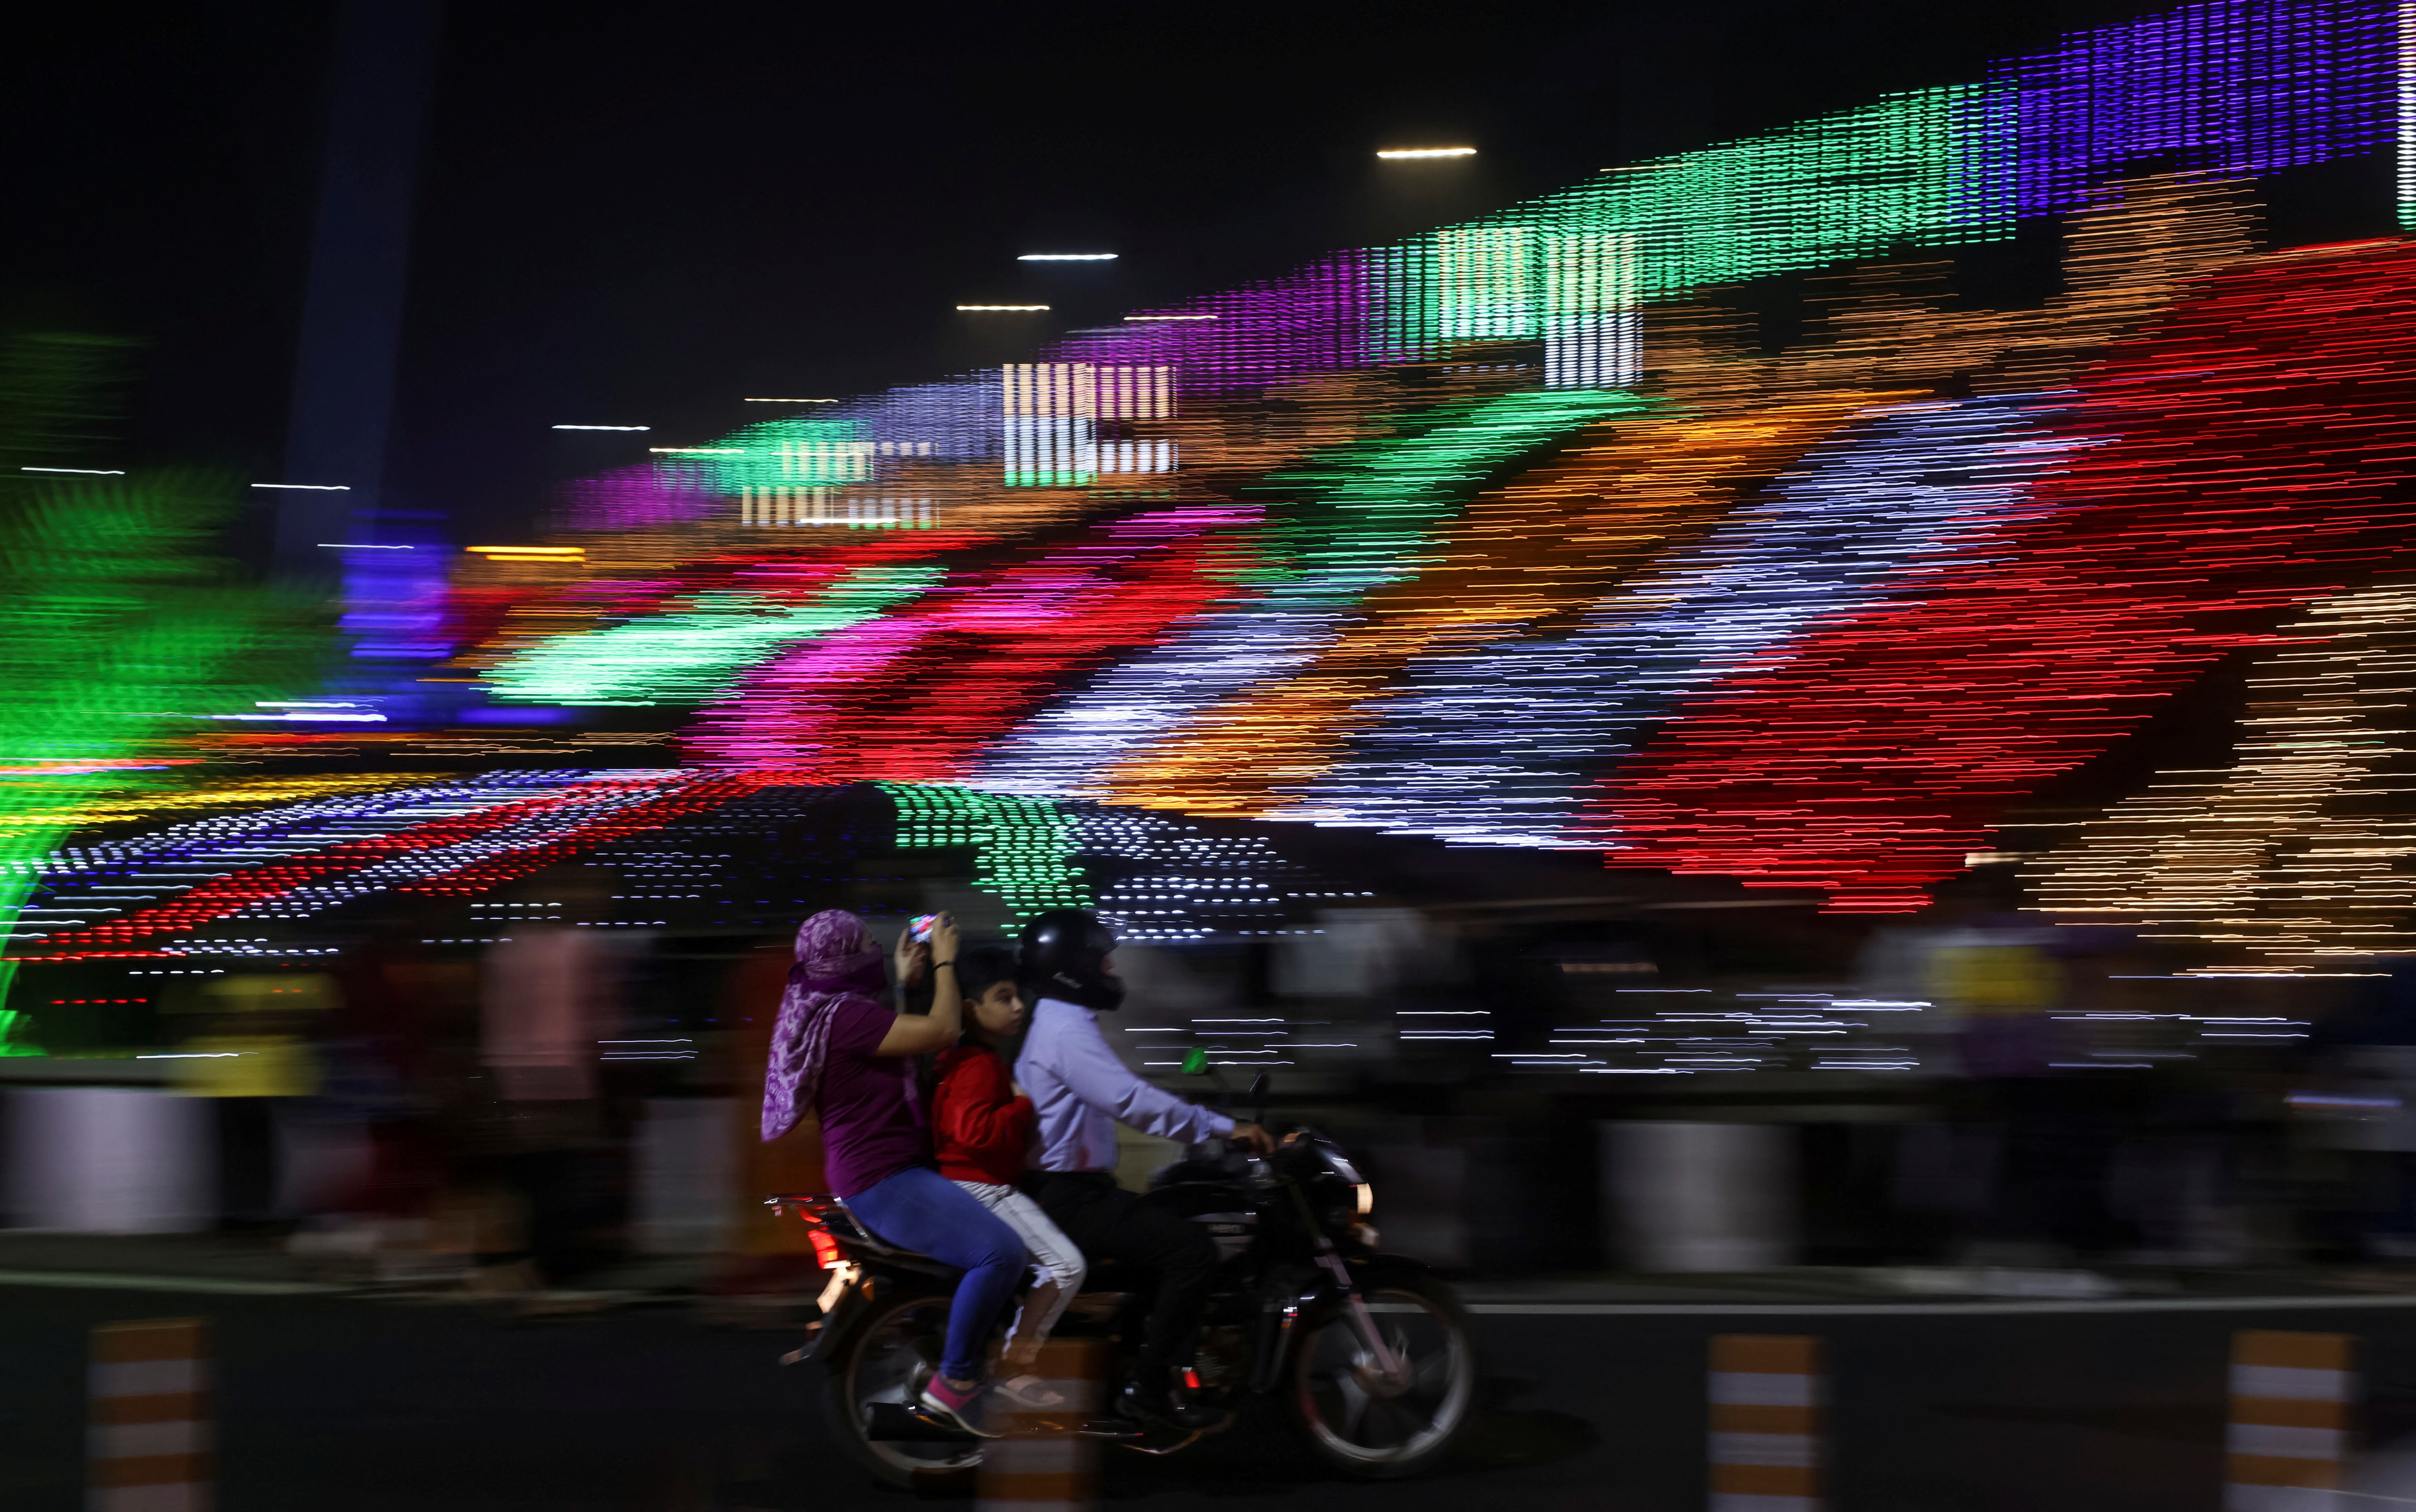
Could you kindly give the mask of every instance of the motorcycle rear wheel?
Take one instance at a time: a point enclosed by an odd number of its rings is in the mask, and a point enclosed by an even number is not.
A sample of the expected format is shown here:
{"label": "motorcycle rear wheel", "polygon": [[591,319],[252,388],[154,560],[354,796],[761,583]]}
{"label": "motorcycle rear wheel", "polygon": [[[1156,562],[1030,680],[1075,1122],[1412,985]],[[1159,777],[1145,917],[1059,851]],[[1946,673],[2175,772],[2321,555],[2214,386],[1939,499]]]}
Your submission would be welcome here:
{"label": "motorcycle rear wheel", "polygon": [[1421,1275],[1376,1281],[1365,1289],[1365,1297],[1385,1343],[1410,1366],[1407,1388],[1393,1393],[1377,1378],[1346,1309],[1331,1305],[1307,1319],[1294,1349],[1286,1399],[1294,1425],[1322,1459],[1346,1474],[1373,1480],[1413,1475],[1442,1459],[1472,1415],[1476,1392],[1476,1357],[1466,1312],[1447,1284]]}
{"label": "motorcycle rear wheel", "polygon": [[949,1491],[968,1487],[982,1457],[979,1444],[869,1439],[866,1413],[875,1402],[913,1403],[945,1332],[951,1302],[949,1294],[910,1292],[883,1296],[855,1320],[846,1335],[829,1344],[823,1399],[829,1430],[878,1481],[896,1488],[924,1491]]}

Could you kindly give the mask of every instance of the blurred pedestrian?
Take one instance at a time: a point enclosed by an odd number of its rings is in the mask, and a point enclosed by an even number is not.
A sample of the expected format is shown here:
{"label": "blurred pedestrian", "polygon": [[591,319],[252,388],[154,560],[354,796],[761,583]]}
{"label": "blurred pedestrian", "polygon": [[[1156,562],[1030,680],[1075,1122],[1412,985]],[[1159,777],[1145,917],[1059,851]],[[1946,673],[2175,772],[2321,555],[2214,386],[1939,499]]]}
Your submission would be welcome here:
{"label": "blurred pedestrian", "polygon": [[207,1014],[200,1029],[180,1046],[179,1090],[212,1100],[218,1132],[219,1227],[253,1232],[284,1226],[302,1216],[291,1178],[292,1148],[307,1137],[298,1110],[320,1090],[319,1062],[312,1041],[336,997],[333,980],[319,973],[240,973],[213,979],[202,989]]}
{"label": "blurred pedestrian", "polygon": [[594,1264],[612,1247],[606,1235],[620,1215],[599,1101],[598,1044],[620,1025],[620,960],[598,923],[608,899],[599,881],[580,872],[558,872],[533,879],[521,892],[543,915],[511,921],[508,934],[489,949],[482,986],[481,1057],[501,1111],[496,1142],[501,1171],[521,1204],[519,1246],[482,1255],[485,1285],[506,1292],[554,1286]]}

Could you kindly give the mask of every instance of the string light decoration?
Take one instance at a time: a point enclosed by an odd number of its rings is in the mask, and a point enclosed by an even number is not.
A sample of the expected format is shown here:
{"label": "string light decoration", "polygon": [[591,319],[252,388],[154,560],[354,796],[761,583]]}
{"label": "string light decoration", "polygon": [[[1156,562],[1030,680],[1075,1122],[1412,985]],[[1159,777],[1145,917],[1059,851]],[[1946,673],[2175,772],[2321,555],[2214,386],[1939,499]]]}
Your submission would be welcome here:
{"label": "string light decoration", "polygon": [[2022,495],[2024,483],[2061,463],[2071,448],[2051,437],[2035,407],[2014,400],[1872,406],[1844,433],[1814,446],[1773,486],[1767,501],[1730,516],[1691,551],[1672,554],[1590,608],[1573,633],[1549,640],[1433,658],[1383,704],[1384,724],[1356,744],[1354,758],[1312,789],[1320,820],[1379,824],[1497,844],[1603,847],[1605,837],[1576,832],[1579,794],[1605,756],[1633,747],[1685,700],[1759,660],[1821,619],[1852,612],[1927,558],[1938,558]]}
{"label": "string light decoration", "polygon": [[2303,603],[2401,561],[2416,507],[2416,249],[2391,243],[2261,258],[2210,279],[2152,330],[2119,346],[2080,383],[2057,429],[2082,443],[1999,518],[1976,523],[1968,549],[1940,558],[1871,607],[1821,625],[1696,701],[1597,790],[1591,838],[1618,848],[1616,860],[1826,891],[1833,907],[1891,913],[1922,907],[1927,885],[1960,870],[2007,801],[2104,750],[2227,649],[2253,643]]}
{"label": "string light decoration", "polygon": [[[1409,566],[1429,553],[1431,534],[1487,476],[1507,461],[1557,441],[1614,411],[1638,407],[1629,396],[1590,391],[1533,390],[1426,414],[1421,428],[1397,439],[1366,442],[1270,480],[1270,488],[1298,488],[1306,496],[1284,514],[1272,569],[1282,576],[1260,599],[1276,612],[1264,626],[1219,624],[1216,633],[1256,640],[1261,627],[1280,638],[1272,647],[1261,642],[1240,665],[1278,648],[1307,658],[1324,650],[1367,593],[1411,575]],[[1106,794],[1118,801],[1199,812],[1250,812],[1258,807],[1250,796],[1289,764],[1265,744],[1294,732],[1285,718],[1266,717],[1246,691],[1232,703],[1202,706],[1162,744],[1127,751],[1099,780]],[[1193,678],[1153,700],[1161,722],[1170,703],[1213,696],[1215,684]]]}
{"label": "string light decoration", "polygon": [[[956,786],[883,783],[896,809],[894,846],[900,851],[972,848],[972,883],[1001,900],[1016,922],[1051,908],[1092,907],[1127,942],[1150,944],[1310,932],[1299,921],[1312,900],[1362,896],[1336,891],[1297,862],[1285,858],[1261,836],[1212,834],[1178,820],[1086,803],[1031,799]],[[1116,878],[1095,893],[1087,879],[1093,864],[1110,862]]]}
{"label": "string light decoration", "polygon": [[[196,471],[28,471],[0,466],[0,681],[8,692],[0,713],[0,929],[9,929],[32,898],[40,858],[96,806],[169,785],[159,770],[191,757],[183,741],[210,718],[303,694],[327,638],[300,597],[253,585],[215,552],[219,535],[248,506],[235,482]],[[128,352],[119,340],[61,334],[17,335],[0,343],[0,452],[45,467],[86,449]],[[6,998],[15,967],[0,958],[0,998]]]}
{"label": "string light decoration", "polygon": [[1094,900],[1081,870],[1072,861],[1080,846],[1064,808],[1053,801],[987,794],[959,787],[879,783],[897,808],[896,845],[900,851],[964,847],[975,850],[972,885],[1001,898],[1016,925],[1049,909],[1090,907]]}
{"label": "string light decoration", "polygon": [[649,704],[665,700],[700,701],[725,693],[746,669],[778,648],[812,640],[876,617],[885,609],[929,591],[941,577],[938,568],[927,567],[868,567],[844,575],[816,595],[800,598],[725,590],[697,594],[686,610],[654,613],[586,636],[550,638],[506,660],[490,675],[497,698],[571,705]]}
{"label": "string light decoration", "polygon": [[2403,580],[2325,598],[2279,629],[2250,671],[2242,736],[2227,766],[2211,771],[2169,771],[2083,828],[2076,841],[2024,866],[2024,880],[2040,908],[2078,920],[2120,921],[2157,937],[2242,947],[2284,963],[2302,964],[2416,948],[2416,823],[2404,803],[2416,740],[2408,700],[2416,690],[2416,588]]}
{"label": "string light decoration", "polygon": [[2374,0],[2203,0],[2164,14],[2074,35],[2050,52],[2009,62],[1997,75],[2013,92],[2017,169],[2016,205],[2022,216],[2069,209],[2088,203],[2101,180],[2140,161],[2170,161],[2212,175],[2245,176],[2356,155],[2392,143],[2398,94],[2399,7]]}
{"label": "string light decoration", "polygon": [[1168,473],[1174,470],[1174,448],[1163,439],[1104,438],[1102,424],[1163,421],[1172,416],[1171,370],[1167,367],[1080,363],[1007,364],[1003,370],[1004,465],[1006,485],[1019,487],[1087,486],[1104,474]]}
{"label": "string light decoration", "polygon": [[[1600,850],[1612,862],[1810,890],[1847,912],[1912,910],[2031,794],[2112,749],[2222,657],[2257,652],[2257,720],[2229,775],[2172,775],[2026,871],[2053,908],[2124,917],[2299,961],[2392,939],[2408,912],[2388,806],[2401,729],[2390,710],[2416,458],[2416,249],[2395,240],[2270,253],[2255,222],[2263,174],[2369,155],[2416,125],[2387,0],[2207,0],[2081,34],[1981,76],[1616,171],[1489,214],[1061,337],[1004,367],[779,415],[565,488],[546,539],[451,565],[440,619],[420,578],[357,547],[364,645],[487,697],[481,718],[654,704],[680,711],[682,772],[609,775],[542,733],[511,749],[554,753],[542,780],[452,779],[386,793],[335,791],[162,826],[160,844],[216,871],[139,900],[132,872],[45,870],[28,949],[159,951],[209,919],[305,917],[379,889],[476,890],[567,854],[614,854],[811,787],[887,783],[914,846],[974,833],[986,879],[1016,909],[1082,896],[1168,940],[1292,927],[1181,858],[1209,842],[1176,814],[1381,827],[1469,843]],[[2062,249],[2054,293],[1994,309],[1958,280],[1957,250],[2030,225]],[[1803,276],[1802,332],[1771,347],[1743,310],[1774,278]],[[365,735],[260,732],[195,750],[370,748]],[[1147,863],[1110,886],[1084,878],[1114,827]],[[2308,743],[2334,718],[2381,744],[2323,754]],[[96,787],[54,813],[121,815]],[[43,748],[26,760],[128,753]]]}
{"label": "string light decoration", "polygon": [[[1254,575],[1268,581],[1236,608],[1216,608],[1044,709],[984,760],[974,781],[1010,791],[1084,793],[1171,809],[1205,802],[1207,785],[1228,775],[1226,763],[1251,758],[1200,737],[1198,722],[1221,700],[1257,680],[1312,657],[1358,597],[1402,574],[1401,559],[1487,472],[1613,410],[1637,406],[1625,396],[1533,392],[1430,409],[1398,438],[1360,443],[1274,485],[1301,488],[1317,503],[1287,511],[1287,525]],[[1185,733],[1179,748],[1159,749],[1155,742],[1178,730]],[[1237,725],[1232,737],[1246,747],[1253,733]]]}
{"label": "string light decoration", "polygon": [[[739,795],[766,780],[761,774],[735,778],[674,770],[556,774],[509,773],[491,783],[461,790],[421,790],[398,800],[362,805],[345,824],[325,804],[253,818],[237,846],[204,831],[150,850],[138,873],[127,860],[113,868],[168,900],[121,914],[115,898],[71,901],[59,897],[26,917],[66,927],[38,930],[49,959],[159,953],[161,942],[223,919],[299,918],[379,892],[472,896],[572,857],[605,841],[645,831]],[[229,856],[241,856],[244,869],[178,885],[177,873]]]}
{"label": "string light decoration", "polygon": [[1248,549],[1246,532],[1259,519],[1256,509],[1205,507],[1146,511],[1096,528],[1075,539],[930,594],[927,607],[889,615],[829,635],[756,671],[732,698],[707,711],[687,743],[695,757],[717,764],[776,764],[826,780],[958,780],[999,730],[1024,718],[1059,684],[1157,640],[1168,627],[1223,596]]}

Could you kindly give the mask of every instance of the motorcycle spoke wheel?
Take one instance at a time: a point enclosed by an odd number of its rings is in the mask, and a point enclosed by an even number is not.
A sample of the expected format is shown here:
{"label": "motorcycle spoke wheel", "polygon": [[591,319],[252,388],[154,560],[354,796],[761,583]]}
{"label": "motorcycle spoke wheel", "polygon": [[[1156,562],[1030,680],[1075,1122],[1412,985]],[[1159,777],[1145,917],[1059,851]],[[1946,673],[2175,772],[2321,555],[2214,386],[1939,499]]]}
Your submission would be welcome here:
{"label": "motorcycle spoke wheel", "polygon": [[870,1439],[867,1430],[868,1410],[879,1404],[913,1405],[930,1370],[937,1339],[944,1336],[949,1308],[947,1299],[917,1298],[902,1302],[871,1324],[853,1353],[847,1386],[847,1410],[867,1453],[881,1463],[909,1476],[966,1471],[980,1463],[980,1447],[952,1443]]}
{"label": "motorcycle spoke wheel", "polygon": [[1474,1381],[1473,1349],[1457,1311],[1416,1290],[1378,1288],[1367,1293],[1383,1340],[1407,1368],[1405,1384],[1393,1390],[1377,1375],[1350,1320],[1338,1311],[1326,1315],[1299,1344],[1294,1365],[1292,1407],[1296,1419],[1323,1456],[1354,1474],[1399,1474],[1438,1456],[1464,1423],[1472,1407]]}

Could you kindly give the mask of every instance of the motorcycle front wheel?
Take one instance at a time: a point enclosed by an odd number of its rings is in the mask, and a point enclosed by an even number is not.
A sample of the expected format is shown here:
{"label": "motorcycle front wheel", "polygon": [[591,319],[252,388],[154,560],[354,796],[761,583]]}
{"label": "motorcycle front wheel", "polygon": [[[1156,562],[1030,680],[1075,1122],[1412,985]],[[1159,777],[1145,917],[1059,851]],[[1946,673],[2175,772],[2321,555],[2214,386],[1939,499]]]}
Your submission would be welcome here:
{"label": "motorcycle front wheel", "polygon": [[828,1345],[823,1398],[826,1421],[831,1431],[878,1480],[892,1487],[927,1491],[952,1490],[968,1484],[980,1460],[980,1446],[959,1443],[872,1439],[867,1417],[876,1403],[913,1404],[929,1375],[945,1335],[951,1301],[945,1294],[908,1293],[882,1297],[853,1323],[846,1336]]}
{"label": "motorcycle front wheel", "polygon": [[1415,1276],[1378,1281],[1363,1292],[1380,1336],[1407,1368],[1389,1380],[1377,1368],[1343,1306],[1331,1305],[1305,1320],[1306,1334],[1295,1344],[1287,1402],[1295,1425],[1321,1458],[1345,1474],[1363,1478],[1393,1478],[1415,1474],[1444,1457],[1472,1414],[1477,1363],[1466,1314],[1448,1286],[1428,1277]]}

